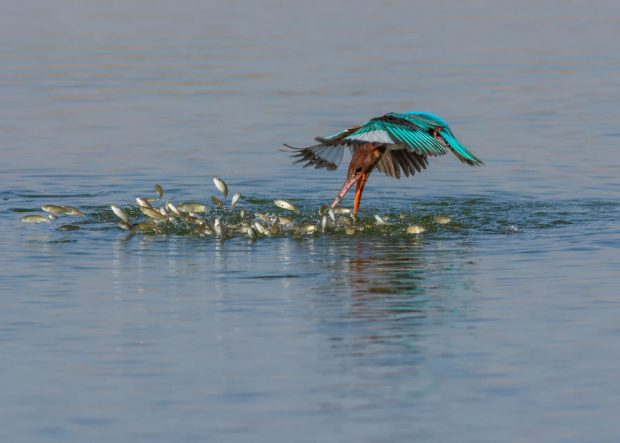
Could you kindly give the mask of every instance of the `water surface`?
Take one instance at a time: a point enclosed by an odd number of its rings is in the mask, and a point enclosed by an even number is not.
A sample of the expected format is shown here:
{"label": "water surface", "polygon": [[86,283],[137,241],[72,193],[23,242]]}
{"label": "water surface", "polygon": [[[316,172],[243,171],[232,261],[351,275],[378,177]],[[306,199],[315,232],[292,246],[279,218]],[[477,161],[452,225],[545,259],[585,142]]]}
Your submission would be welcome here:
{"label": "water surface", "polygon": [[[0,204],[0,336],[2,389],[0,438],[4,441],[369,441],[567,442],[614,441],[620,431],[616,417],[620,406],[619,343],[620,226],[618,128],[620,12],[614,2],[445,2],[431,5],[397,1],[295,4],[280,2],[187,2],[8,2],[0,16],[0,147],[2,154]],[[425,173],[397,181],[374,173],[364,193],[362,220],[388,214],[393,224],[350,236],[342,233],[219,240],[173,231],[158,235],[129,235],[116,225],[108,205],[133,206],[135,196],[153,196],[152,186],[159,182],[175,200],[210,202],[213,175],[225,178],[232,192],[242,192],[245,210],[282,213],[270,203],[275,197],[293,200],[308,220],[336,194],[345,173],[298,169],[278,148],[282,142],[298,145],[388,111],[436,112],[450,122],[455,134],[486,162],[485,168],[468,168],[452,158],[433,159]],[[50,203],[79,206],[87,215],[69,222],[79,230],[57,231],[68,219],[41,225],[21,224],[20,217]],[[416,237],[403,234],[405,223],[423,224],[428,231]],[[449,225],[433,224],[433,217],[444,213],[453,220]]]}

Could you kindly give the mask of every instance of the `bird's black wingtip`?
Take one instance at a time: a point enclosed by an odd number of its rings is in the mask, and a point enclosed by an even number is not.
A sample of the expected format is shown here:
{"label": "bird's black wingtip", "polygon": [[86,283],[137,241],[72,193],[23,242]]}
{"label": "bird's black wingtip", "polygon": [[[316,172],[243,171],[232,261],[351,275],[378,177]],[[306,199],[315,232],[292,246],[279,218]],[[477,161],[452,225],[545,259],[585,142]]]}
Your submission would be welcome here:
{"label": "bird's black wingtip", "polygon": [[279,151],[283,152],[287,152],[289,153],[293,151],[298,151],[302,149],[300,148],[298,148],[285,143],[281,144],[288,149],[280,148],[279,147]]}

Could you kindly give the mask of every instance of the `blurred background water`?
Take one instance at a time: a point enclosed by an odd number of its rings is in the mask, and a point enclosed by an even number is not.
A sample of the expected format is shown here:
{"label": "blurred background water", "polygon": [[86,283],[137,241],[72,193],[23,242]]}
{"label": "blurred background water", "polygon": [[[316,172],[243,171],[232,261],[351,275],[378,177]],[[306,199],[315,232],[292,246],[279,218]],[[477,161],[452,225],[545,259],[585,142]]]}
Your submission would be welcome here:
{"label": "blurred background water", "polygon": [[[619,196],[620,8],[614,1],[326,2],[241,1],[217,2],[98,1],[7,1],[0,15],[0,219],[0,317],[1,441],[50,441],[328,441],[615,442],[619,433],[620,369],[620,205]],[[278,148],[282,142],[307,146],[316,135],[325,135],[390,111],[428,111],[446,118],[456,135],[487,163],[484,168],[467,168],[453,158],[434,159],[425,173],[397,181],[374,173],[365,190],[362,214],[448,214],[455,224],[414,238],[397,234],[262,239],[253,243],[239,237],[225,242],[189,236],[127,236],[101,214],[110,203],[127,205],[158,183],[178,199],[207,201],[214,191],[211,176],[225,177],[232,191],[257,199],[288,198],[311,212],[334,197],[345,173],[300,169]],[[19,216],[48,203],[72,204],[90,214],[79,231],[59,232],[52,225],[23,225]]]}

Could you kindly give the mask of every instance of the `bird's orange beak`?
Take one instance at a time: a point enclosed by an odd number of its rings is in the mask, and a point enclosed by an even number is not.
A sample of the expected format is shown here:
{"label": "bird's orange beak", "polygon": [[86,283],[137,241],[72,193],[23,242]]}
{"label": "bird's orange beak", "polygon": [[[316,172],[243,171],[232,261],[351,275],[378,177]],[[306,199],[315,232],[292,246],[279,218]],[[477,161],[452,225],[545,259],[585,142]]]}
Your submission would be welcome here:
{"label": "bird's orange beak", "polygon": [[363,173],[362,174],[357,181],[356,191],[355,195],[354,204],[353,214],[356,218],[357,216],[363,190],[366,182],[368,178],[369,174]]}

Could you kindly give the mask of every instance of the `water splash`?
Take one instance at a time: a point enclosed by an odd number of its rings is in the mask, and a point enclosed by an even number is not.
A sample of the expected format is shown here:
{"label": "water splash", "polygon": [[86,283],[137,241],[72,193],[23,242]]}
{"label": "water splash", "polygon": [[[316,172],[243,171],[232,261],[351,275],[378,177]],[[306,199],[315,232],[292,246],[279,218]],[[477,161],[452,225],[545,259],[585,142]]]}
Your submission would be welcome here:
{"label": "water splash", "polygon": [[[590,214],[593,202],[586,204],[582,202],[499,201],[488,198],[444,198],[415,202],[415,207],[390,209],[387,213],[369,205],[363,208],[359,217],[351,217],[349,208],[339,208],[332,212],[318,201],[296,200],[290,203],[290,207],[278,200],[236,195],[234,204],[213,196],[207,201],[191,202],[163,197],[163,189],[156,184],[157,197],[138,197],[136,204],[122,206],[130,221],[121,221],[109,206],[94,206],[82,209],[86,216],[78,217],[61,214],[50,223],[30,229],[54,229],[67,234],[87,228],[101,230],[124,230],[130,235],[162,236],[173,235],[223,239],[242,237],[255,241],[264,238],[322,236],[434,237],[463,236],[474,234],[518,235],[528,231],[559,228],[576,223]],[[599,213],[618,212],[618,204],[611,202],[598,202]],[[18,207],[11,209],[17,213],[41,213],[39,208]]]}

